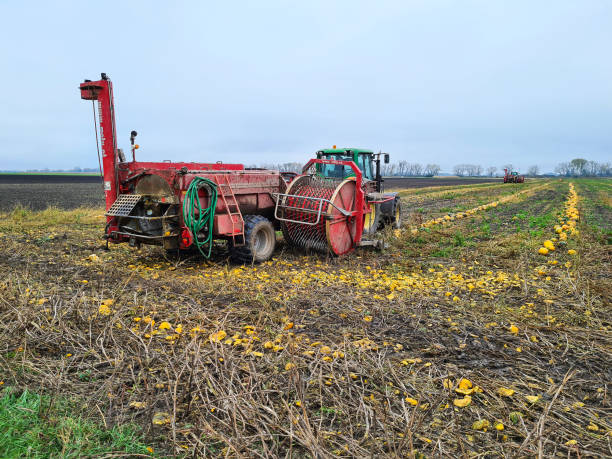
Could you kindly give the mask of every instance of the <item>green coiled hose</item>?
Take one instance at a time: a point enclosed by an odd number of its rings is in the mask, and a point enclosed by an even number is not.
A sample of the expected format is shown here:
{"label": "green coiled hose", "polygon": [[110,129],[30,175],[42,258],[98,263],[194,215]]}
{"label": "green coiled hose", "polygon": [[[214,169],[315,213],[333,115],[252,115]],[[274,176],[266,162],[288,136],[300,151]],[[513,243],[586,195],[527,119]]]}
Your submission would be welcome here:
{"label": "green coiled hose", "polygon": [[[206,258],[210,258],[213,244],[213,230],[214,216],[218,197],[217,184],[211,180],[203,177],[195,177],[191,182],[184,197],[183,204],[183,217],[185,225],[191,232],[196,246],[202,255]],[[208,207],[202,208],[198,194],[201,187],[208,188],[210,198]],[[206,237],[202,241],[198,237],[198,233],[206,229],[207,233]],[[206,254],[205,249],[206,244],[208,249]]]}

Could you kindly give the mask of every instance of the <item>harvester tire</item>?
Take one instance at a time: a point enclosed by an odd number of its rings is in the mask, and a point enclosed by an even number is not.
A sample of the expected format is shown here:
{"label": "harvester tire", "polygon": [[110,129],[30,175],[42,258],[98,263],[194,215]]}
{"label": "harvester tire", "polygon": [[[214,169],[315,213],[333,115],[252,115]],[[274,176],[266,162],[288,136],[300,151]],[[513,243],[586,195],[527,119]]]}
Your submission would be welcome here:
{"label": "harvester tire", "polygon": [[274,251],[276,243],[276,236],[273,224],[266,218],[260,215],[244,215],[244,226],[245,244],[241,246],[232,246],[230,249],[230,257],[233,262],[240,263],[245,263],[262,262],[268,260],[272,255]]}
{"label": "harvester tire", "polygon": [[394,209],[394,213],[392,223],[394,229],[400,229],[402,225],[402,215],[401,202],[398,198],[395,203]]}

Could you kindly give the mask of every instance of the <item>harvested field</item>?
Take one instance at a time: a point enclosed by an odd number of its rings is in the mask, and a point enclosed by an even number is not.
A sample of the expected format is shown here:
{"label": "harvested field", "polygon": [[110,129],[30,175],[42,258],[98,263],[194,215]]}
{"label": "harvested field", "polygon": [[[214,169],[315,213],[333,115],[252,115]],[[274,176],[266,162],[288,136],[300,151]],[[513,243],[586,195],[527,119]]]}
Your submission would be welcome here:
{"label": "harvested field", "polygon": [[441,176],[428,178],[420,177],[410,178],[412,177],[388,177],[384,179],[385,187],[389,189],[393,189],[420,188],[438,186],[462,186],[470,184],[472,185],[486,183],[502,183],[504,179],[492,177],[474,178],[465,178],[453,176],[447,177]]}
{"label": "harvested field", "polygon": [[[281,243],[273,260],[253,267],[229,264],[225,247],[219,243],[210,262],[193,253],[171,257],[158,247],[103,246],[103,208],[34,211],[22,208],[0,215],[0,369],[4,385],[78,400],[79,414],[108,426],[134,424],[140,427],[150,448],[142,455],[352,457],[358,456],[457,457],[461,456],[522,457],[607,457],[611,456],[610,385],[612,378],[612,257],[611,184],[610,180],[537,180],[523,184],[473,183],[402,191],[405,226],[382,233],[388,246],[383,252],[362,249],[342,258],[302,253]],[[549,242],[555,249],[539,253]]]}
{"label": "harvested field", "polygon": [[19,205],[34,210],[43,210],[50,206],[66,209],[72,209],[84,206],[104,206],[104,197],[102,189],[102,181],[99,176],[83,175],[72,175],[34,174],[30,175],[22,174],[0,174],[0,211],[9,211]]}
{"label": "harvested field", "polygon": [[54,183],[94,183],[100,185],[102,180],[100,175],[86,174],[81,174],[57,173],[59,174],[45,173],[35,174],[17,173],[13,174],[9,173],[0,174],[0,184],[22,184],[41,183],[45,184]]}

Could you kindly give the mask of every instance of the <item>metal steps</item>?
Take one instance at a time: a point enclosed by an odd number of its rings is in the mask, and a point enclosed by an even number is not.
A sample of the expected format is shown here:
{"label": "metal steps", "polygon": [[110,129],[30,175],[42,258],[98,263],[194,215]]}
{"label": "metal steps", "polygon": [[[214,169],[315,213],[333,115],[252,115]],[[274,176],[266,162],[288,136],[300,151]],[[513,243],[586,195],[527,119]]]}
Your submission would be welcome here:
{"label": "metal steps", "polygon": [[240,246],[245,245],[244,228],[244,221],[234,192],[229,179],[229,175],[223,173],[217,181],[219,194],[225,206],[226,212],[230,219],[232,226],[232,241],[234,246]]}
{"label": "metal steps", "polygon": [[107,216],[113,216],[124,217],[128,216],[136,206],[141,199],[142,195],[136,194],[120,194],[110,208],[105,214]]}

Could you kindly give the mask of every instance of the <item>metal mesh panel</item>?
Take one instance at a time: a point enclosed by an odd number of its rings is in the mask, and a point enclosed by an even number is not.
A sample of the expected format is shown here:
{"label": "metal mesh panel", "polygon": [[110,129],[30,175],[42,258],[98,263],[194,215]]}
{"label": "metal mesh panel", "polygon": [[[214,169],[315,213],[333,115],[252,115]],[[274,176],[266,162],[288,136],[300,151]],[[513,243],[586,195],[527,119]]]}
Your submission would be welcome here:
{"label": "metal mesh panel", "polygon": [[[282,230],[285,238],[290,244],[307,249],[314,249],[320,251],[325,251],[329,250],[326,234],[325,215],[328,209],[329,203],[307,198],[319,198],[330,200],[341,180],[337,180],[314,176],[301,177],[288,191],[291,196],[284,197],[281,209],[283,218],[300,222],[304,222],[304,224],[286,221],[282,221]],[[319,206],[322,206],[321,218],[317,224],[312,224],[317,222]]]}
{"label": "metal mesh panel", "polygon": [[110,216],[128,216],[141,199],[142,195],[136,194],[120,194],[116,200],[105,215]]}

